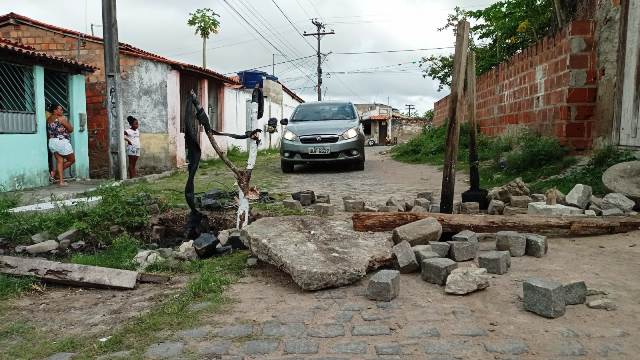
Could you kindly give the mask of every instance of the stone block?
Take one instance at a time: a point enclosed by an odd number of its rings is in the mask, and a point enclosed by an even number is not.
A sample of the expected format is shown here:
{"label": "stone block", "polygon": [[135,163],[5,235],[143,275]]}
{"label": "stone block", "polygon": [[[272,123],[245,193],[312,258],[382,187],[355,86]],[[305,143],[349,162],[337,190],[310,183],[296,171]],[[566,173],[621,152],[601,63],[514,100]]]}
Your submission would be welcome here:
{"label": "stone block", "polygon": [[331,204],[327,203],[316,203],[312,205],[312,208],[314,215],[319,216],[325,217],[326,216],[331,216],[335,215],[335,206]]}
{"label": "stone block", "polygon": [[405,212],[408,212],[412,210],[414,206],[414,204],[408,201],[405,201],[403,207]]}
{"label": "stone block", "polygon": [[602,216],[620,216],[624,215],[624,211],[618,208],[610,208],[606,209],[603,209],[602,212]]}
{"label": "stone block", "polygon": [[511,207],[522,208],[526,209],[531,201],[531,197],[524,195],[521,195],[517,196],[511,196],[510,199],[510,205]]}
{"label": "stone block", "polygon": [[492,200],[491,200],[488,206],[488,214],[493,215],[502,215],[504,210],[505,206],[504,202],[496,199]]}
{"label": "stone block", "polygon": [[428,209],[421,206],[413,206],[410,212],[415,213],[427,213],[429,212]]}
{"label": "stone block", "polygon": [[378,212],[379,209],[377,207],[369,206],[365,206],[363,210],[365,212]]}
{"label": "stone block", "polygon": [[531,194],[531,198],[533,202],[546,202],[546,198],[544,194]]}
{"label": "stone block", "polygon": [[[602,208],[599,207],[593,204],[590,204],[589,206],[589,210],[587,211],[593,211],[597,217],[602,215]],[[585,212],[586,214],[586,211]]]}
{"label": "stone block", "polygon": [[436,219],[430,218],[426,218],[395,228],[392,233],[392,238],[395,244],[404,241],[408,241],[411,246],[423,244],[428,244],[432,241],[438,241],[442,233],[442,227]]}
{"label": "stone block", "polygon": [[457,234],[453,235],[452,240],[455,241],[463,241],[474,242],[478,242],[478,237],[476,233],[472,231],[468,230],[463,230]]}
{"label": "stone block", "polygon": [[421,273],[421,278],[425,281],[435,284],[441,285],[445,285],[447,278],[453,269],[457,268],[457,263],[451,259],[443,258],[433,258],[424,260],[421,265],[422,270]]}
{"label": "stone block", "polygon": [[566,302],[565,297],[565,289],[563,285],[556,281],[541,279],[527,279],[523,284],[523,301],[525,310],[532,312],[544,317],[551,318],[556,318],[564,315]]}
{"label": "stone block", "polygon": [[460,205],[460,213],[465,214],[479,214],[480,210],[480,204],[477,202],[462,202]]}
{"label": "stone block", "polygon": [[597,216],[597,214],[595,210],[585,210],[584,214],[587,216]]}
{"label": "stone block", "polygon": [[572,305],[581,304],[585,303],[586,299],[587,291],[587,287],[584,281],[574,281],[564,285],[565,297],[565,305]]}
{"label": "stone block", "polygon": [[35,244],[27,246],[26,247],[25,249],[28,253],[33,255],[38,254],[49,252],[55,250],[57,250],[59,246],[58,242],[54,240],[48,240]]}
{"label": "stone block", "polygon": [[503,210],[503,215],[508,216],[518,215],[527,214],[527,209],[523,208],[514,207],[510,206],[505,206]]}
{"label": "stone block", "polygon": [[432,251],[440,256],[438,257],[443,257],[443,258],[448,256],[449,252],[450,245],[446,242],[441,242],[435,241],[430,243],[431,251]]}
{"label": "stone block", "polygon": [[330,204],[330,197],[329,195],[325,195],[317,194],[315,203],[319,203]]}
{"label": "stone block", "polygon": [[417,271],[419,267],[414,253],[410,245],[407,241],[403,241],[393,246],[392,250],[396,263],[398,270],[402,273],[409,273]]}
{"label": "stone block", "polygon": [[58,243],[59,242],[63,240],[68,240],[71,242],[73,242],[81,239],[82,235],[81,231],[77,229],[73,228],[72,228],[57,236]]}
{"label": "stone block", "polygon": [[360,200],[344,200],[344,206],[345,212],[360,212],[364,211],[364,201]]}
{"label": "stone block", "polygon": [[427,199],[423,198],[418,198],[414,200],[414,206],[420,206],[427,209],[431,206],[431,201]]}
{"label": "stone block", "polygon": [[431,204],[431,206],[429,208],[429,212],[434,213],[440,213],[440,205],[438,204]]}
{"label": "stone block", "polygon": [[500,231],[496,233],[496,250],[501,251],[509,251],[511,256],[516,257],[524,256],[526,252],[526,245],[527,243],[525,235],[514,231]]}
{"label": "stone block", "polygon": [[419,192],[416,197],[416,198],[420,198],[425,199],[431,201],[433,201],[433,192],[429,191],[424,191],[426,192]]}
{"label": "stone block", "polygon": [[302,210],[303,208],[302,203],[301,205],[300,201],[291,199],[286,199],[282,201],[282,205],[286,208],[294,210]]}
{"label": "stone block", "polygon": [[193,241],[193,247],[198,257],[202,259],[209,257],[214,255],[216,251],[216,247],[219,242],[215,235],[211,233],[202,233],[197,239]]}
{"label": "stone block", "polygon": [[377,206],[378,212],[398,212],[398,208],[394,206],[380,205],[382,206]]}
{"label": "stone block", "polygon": [[635,202],[627,197],[623,194],[619,193],[610,193],[605,195],[603,199],[603,206],[604,206],[603,210],[608,207],[612,207],[620,209],[623,211],[630,211],[635,207]]}
{"label": "stone block", "polygon": [[578,215],[583,214],[583,210],[578,208],[567,206],[561,204],[549,205],[545,203],[541,202],[533,202],[529,204],[527,213],[531,215],[559,216]]}
{"label": "stone block", "polygon": [[510,265],[510,255],[509,251],[492,251],[488,252],[479,254],[478,259],[479,263],[479,267],[487,269],[488,273],[496,274],[500,275],[508,272]]}
{"label": "stone block", "polygon": [[390,301],[398,296],[400,288],[400,275],[399,271],[393,270],[380,270],[370,278],[366,292],[366,297],[371,300],[378,301]]}
{"label": "stone block", "polygon": [[298,200],[304,206],[308,206],[316,202],[316,196],[314,191],[310,190],[306,190],[297,192],[291,194],[293,200]]}
{"label": "stone block", "polygon": [[440,255],[430,250],[420,250],[416,252],[415,253],[416,259],[418,263],[418,264],[422,264],[422,260],[433,258],[437,258],[441,257]]}
{"label": "stone block", "polygon": [[548,244],[546,236],[539,235],[535,234],[525,234],[526,240],[526,247],[525,254],[529,256],[537,257],[539,258],[545,256],[548,250]]}
{"label": "stone block", "polygon": [[592,189],[590,186],[581,184],[576,184],[570,192],[565,196],[565,201],[568,205],[577,207],[582,209],[586,209],[590,202],[592,194]]}
{"label": "stone block", "polygon": [[51,237],[49,233],[50,232],[44,231],[31,236],[32,243],[35,244],[40,243],[45,241],[50,240]]}
{"label": "stone block", "polygon": [[457,262],[466,261],[475,259],[476,256],[479,249],[479,242],[459,241],[449,241],[447,242],[450,246],[449,253],[449,257],[453,260]]}

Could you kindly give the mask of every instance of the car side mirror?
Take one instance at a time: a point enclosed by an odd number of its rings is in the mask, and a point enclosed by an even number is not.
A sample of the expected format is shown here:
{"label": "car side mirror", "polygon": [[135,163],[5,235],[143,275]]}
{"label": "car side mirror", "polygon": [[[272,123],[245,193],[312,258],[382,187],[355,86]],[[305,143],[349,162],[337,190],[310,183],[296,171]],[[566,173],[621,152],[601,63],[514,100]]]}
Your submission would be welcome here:
{"label": "car side mirror", "polygon": [[288,125],[288,119],[284,118],[280,120],[280,124],[283,125]]}

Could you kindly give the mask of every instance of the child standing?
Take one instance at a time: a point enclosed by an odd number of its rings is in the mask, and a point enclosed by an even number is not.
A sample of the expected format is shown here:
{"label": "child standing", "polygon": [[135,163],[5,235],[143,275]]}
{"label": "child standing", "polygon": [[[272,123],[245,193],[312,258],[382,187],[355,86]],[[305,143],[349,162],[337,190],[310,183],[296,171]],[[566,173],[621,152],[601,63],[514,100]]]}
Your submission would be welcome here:
{"label": "child standing", "polygon": [[129,162],[128,167],[128,173],[130,179],[136,177],[136,164],[139,157],[141,148],[140,144],[139,123],[137,119],[132,116],[128,116],[127,120],[131,128],[124,130],[125,139],[127,143],[126,150]]}

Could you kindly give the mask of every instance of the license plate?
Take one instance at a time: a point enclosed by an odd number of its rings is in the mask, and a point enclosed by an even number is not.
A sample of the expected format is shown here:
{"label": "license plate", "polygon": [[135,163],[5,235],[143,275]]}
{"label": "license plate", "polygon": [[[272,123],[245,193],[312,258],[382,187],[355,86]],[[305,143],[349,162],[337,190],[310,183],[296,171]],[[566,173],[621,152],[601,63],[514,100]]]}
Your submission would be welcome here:
{"label": "license plate", "polygon": [[309,154],[319,155],[324,154],[329,154],[330,152],[330,147],[310,147],[309,150]]}

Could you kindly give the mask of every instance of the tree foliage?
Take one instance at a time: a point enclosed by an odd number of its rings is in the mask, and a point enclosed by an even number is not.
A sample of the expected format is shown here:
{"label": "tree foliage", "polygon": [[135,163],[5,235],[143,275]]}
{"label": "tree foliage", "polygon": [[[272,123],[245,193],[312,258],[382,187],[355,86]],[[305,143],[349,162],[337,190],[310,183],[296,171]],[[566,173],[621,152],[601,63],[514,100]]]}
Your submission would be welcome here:
{"label": "tree foliage", "polygon": [[[470,35],[470,47],[476,54],[476,73],[481,74],[501,63],[542,38],[557,31],[559,27],[555,13],[553,0],[503,0],[495,3],[484,9],[471,11],[456,7],[453,13],[449,14],[445,24],[437,31],[453,30],[455,36],[455,27],[460,20],[467,19],[471,22]],[[445,86],[450,86],[453,67],[453,55],[432,55],[421,60],[421,66],[424,70],[423,76],[432,78],[439,82],[439,92]],[[566,14],[571,14],[571,8],[575,6],[575,2],[568,0],[563,2]]]}
{"label": "tree foliage", "polygon": [[201,8],[203,9],[198,9],[194,12],[189,14],[190,17],[187,23],[190,27],[195,27],[195,34],[198,35],[204,39],[208,39],[211,34],[215,34],[219,32],[220,23],[218,19],[219,15],[209,8]]}

